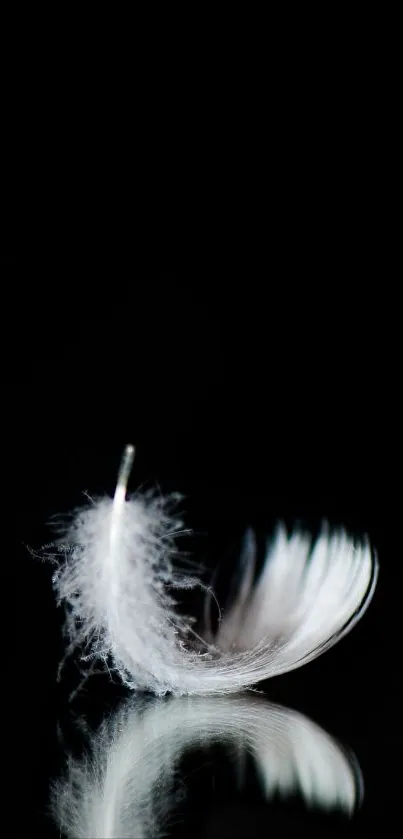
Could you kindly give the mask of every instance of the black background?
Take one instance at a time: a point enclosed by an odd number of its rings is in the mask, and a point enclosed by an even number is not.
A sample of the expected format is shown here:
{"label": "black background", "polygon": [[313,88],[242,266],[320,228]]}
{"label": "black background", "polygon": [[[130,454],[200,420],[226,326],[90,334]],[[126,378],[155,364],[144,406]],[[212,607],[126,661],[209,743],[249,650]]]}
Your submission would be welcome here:
{"label": "black background", "polygon": [[[194,553],[212,566],[238,546],[244,528],[252,523],[261,533],[270,532],[279,517],[291,526],[298,521],[315,530],[324,518],[355,533],[368,533],[379,555],[380,577],[374,600],[362,621],[337,647],[306,667],[264,685],[268,698],[302,711],[354,750],[364,774],[365,796],[362,811],[340,831],[384,831],[394,823],[399,806],[401,768],[400,615],[401,556],[400,541],[399,335],[395,325],[396,303],[378,278],[384,254],[380,246],[353,279],[359,255],[331,239],[316,249],[294,237],[284,260],[279,253],[256,264],[251,257],[241,264],[159,272],[136,262],[135,255],[96,257],[84,254],[15,260],[6,266],[11,304],[3,312],[5,331],[11,331],[4,355],[5,376],[11,391],[3,410],[9,423],[10,492],[16,522],[12,559],[5,558],[7,573],[11,572],[13,666],[8,680],[11,727],[20,733],[16,774],[25,804],[16,817],[16,826],[57,836],[45,815],[49,779],[58,773],[63,756],[55,731],[58,719],[68,728],[67,687],[56,686],[56,668],[62,654],[61,617],[52,598],[51,569],[30,557],[25,545],[38,548],[52,537],[46,525],[51,514],[68,510],[80,501],[82,491],[111,494],[123,445],[131,440],[138,446],[131,486],[144,483],[184,493],[187,522],[195,530]],[[189,836],[264,835],[271,827],[338,830],[338,821],[309,814],[297,803],[289,808],[265,805],[252,782],[236,799],[229,780],[231,767],[218,755],[212,768],[198,772],[188,797]],[[114,697],[113,690],[101,679],[92,693],[94,718]]]}
{"label": "black background", "polygon": [[[4,630],[3,698],[4,772],[9,786],[2,825],[4,832],[57,835],[45,815],[50,779],[59,773],[63,757],[56,724],[74,738],[66,697],[77,675],[71,668],[64,685],[56,686],[56,672],[63,650],[60,615],[54,604],[50,569],[28,554],[50,540],[49,517],[80,502],[82,491],[112,493],[122,447],[130,440],[138,446],[131,486],[144,483],[184,492],[187,523],[195,529],[194,552],[213,567],[225,556],[228,569],[247,524],[269,533],[278,518],[316,529],[323,517],[358,534],[367,532],[379,555],[380,578],[373,602],[354,632],[320,659],[264,686],[268,697],[301,710],[353,749],[362,767],[366,792],[362,811],[343,832],[388,835],[401,820],[401,546],[401,342],[399,186],[397,63],[394,17],[360,9],[359,15],[308,16],[305,7],[298,18],[288,10],[285,25],[233,16],[194,25],[175,19],[176,41],[156,14],[152,27],[108,15],[104,33],[102,15],[43,22],[36,10],[25,35],[23,21],[7,33],[3,59],[3,212],[1,233],[3,510]],[[230,766],[219,756],[189,783],[188,835],[227,836],[266,835],[272,828],[329,831],[334,820],[317,821],[302,808],[265,806],[254,782],[235,800]],[[116,689],[96,679],[83,712],[95,721],[116,698]]]}

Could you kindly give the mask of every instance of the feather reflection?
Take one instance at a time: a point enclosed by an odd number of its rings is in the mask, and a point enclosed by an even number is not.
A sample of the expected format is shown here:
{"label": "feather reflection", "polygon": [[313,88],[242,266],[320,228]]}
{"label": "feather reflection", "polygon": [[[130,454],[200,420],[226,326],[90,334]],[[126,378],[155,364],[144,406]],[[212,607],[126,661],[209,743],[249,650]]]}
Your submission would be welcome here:
{"label": "feather reflection", "polygon": [[52,811],[62,833],[70,837],[134,837],[141,838],[166,836],[167,816],[177,800],[174,793],[179,760],[188,749],[219,742],[235,746],[239,756],[248,751],[255,760],[264,793],[267,799],[277,792],[284,795],[299,793],[309,805],[327,809],[339,808],[350,815],[362,797],[362,776],[355,758],[338,745],[332,737],[302,714],[278,705],[271,704],[259,697],[240,696],[213,698],[132,699],[111,716],[90,739],[90,749],[80,761],[70,758],[65,776],[55,783],[52,792]]}

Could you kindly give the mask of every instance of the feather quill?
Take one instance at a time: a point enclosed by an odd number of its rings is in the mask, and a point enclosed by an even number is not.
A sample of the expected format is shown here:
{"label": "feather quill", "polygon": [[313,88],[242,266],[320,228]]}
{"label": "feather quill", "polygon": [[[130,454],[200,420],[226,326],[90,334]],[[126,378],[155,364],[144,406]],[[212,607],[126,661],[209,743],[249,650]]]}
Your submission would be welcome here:
{"label": "feather quill", "polygon": [[101,499],[78,511],[58,547],[53,584],[59,604],[64,603],[66,608],[66,630],[70,648],[79,647],[84,660],[100,658],[132,689],[151,690],[157,694],[217,694],[233,692],[301,666],[323,653],[350,631],[364,613],[374,594],[379,564],[367,540],[355,542],[342,530],[331,535],[325,527],[314,544],[308,535],[297,531],[289,536],[283,527],[279,527],[266,556],[263,568],[256,582],[254,570],[256,547],[252,531],[246,534],[242,564],[243,572],[236,597],[224,614],[215,633],[206,625],[201,637],[195,633],[194,619],[181,617],[176,608],[175,591],[200,585],[198,578],[182,572],[174,561],[175,537],[183,526],[172,511],[174,499],[148,494],[136,494],[126,500],[127,482],[134,454],[133,446],[125,450],[114,499]]}
{"label": "feather quill", "polygon": [[248,751],[255,759],[266,799],[278,792],[283,795],[301,794],[308,805],[326,809],[339,808],[349,815],[361,803],[363,792],[361,772],[354,756],[341,748],[329,734],[300,713],[253,697],[171,698],[167,701],[155,699],[148,703],[131,700],[104,722],[96,734],[91,736],[86,756],[78,760],[69,758],[66,775],[54,784],[51,797],[51,811],[62,832],[77,839],[84,837],[137,837],[143,839],[165,835],[169,812],[175,803],[175,768],[186,749],[205,746],[215,742],[227,744],[242,765],[242,756]]}

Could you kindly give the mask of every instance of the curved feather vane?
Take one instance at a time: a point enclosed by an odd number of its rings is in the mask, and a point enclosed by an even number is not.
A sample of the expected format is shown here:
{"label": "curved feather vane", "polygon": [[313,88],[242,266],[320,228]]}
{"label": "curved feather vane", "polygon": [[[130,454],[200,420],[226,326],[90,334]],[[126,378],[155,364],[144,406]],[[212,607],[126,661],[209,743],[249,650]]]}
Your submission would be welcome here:
{"label": "curved feather vane", "polygon": [[127,447],[114,499],[104,499],[78,511],[59,548],[59,565],[53,580],[59,603],[65,602],[67,614],[67,632],[72,646],[82,646],[82,658],[100,657],[117,671],[125,684],[134,689],[149,689],[158,694],[212,694],[236,691],[298,667],[318,656],[349,632],[365,611],[374,593],[378,571],[377,561],[367,541],[356,543],[342,531],[330,534],[325,527],[314,544],[308,535],[297,531],[290,536],[280,526],[267,553],[262,571],[254,583],[255,542],[251,531],[246,536],[242,565],[243,571],[237,595],[221,620],[214,637],[206,626],[202,640],[193,629],[194,619],[181,617],[176,609],[174,590],[200,585],[199,580],[180,571],[174,561],[175,537],[183,526],[172,514],[173,498],[164,499],[151,494],[135,495],[126,501],[126,485],[134,448]]}
{"label": "curved feather vane", "polygon": [[97,734],[92,736],[89,753],[83,760],[69,760],[66,776],[54,784],[52,794],[52,811],[62,832],[77,839],[84,837],[159,837],[166,826],[168,813],[175,803],[175,768],[186,749],[205,746],[214,742],[230,745],[242,769],[242,758],[246,752],[251,753],[256,761],[264,793],[268,799],[277,792],[286,795],[300,793],[308,804],[326,809],[339,808],[350,814],[361,801],[363,787],[360,769],[353,755],[343,750],[330,735],[303,715],[291,710],[256,698],[256,697],[189,698],[145,701],[130,701],[101,726]]}

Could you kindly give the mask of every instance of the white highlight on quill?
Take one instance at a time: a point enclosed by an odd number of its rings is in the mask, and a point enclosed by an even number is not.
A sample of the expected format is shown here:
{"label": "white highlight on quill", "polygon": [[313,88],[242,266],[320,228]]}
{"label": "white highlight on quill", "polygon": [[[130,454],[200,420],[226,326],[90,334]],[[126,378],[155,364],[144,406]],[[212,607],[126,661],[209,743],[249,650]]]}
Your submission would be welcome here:
{"label": "white highlight on quill", "polygon": [[231,745],[240,762],[246,751],[252,754],[256,762],[265,796],[269,798],[278,792],[284,795],[300,793],[308,805],[326,809],[339,808],[350,815],[362,798],[363,786],[359,765],[353,755],[342,749],[329,734],[300,713],[256,698],[238,697],[202,698],[192,697],[144,702],[132,700],[101,726],[97,734],[92,736],[89,752],[82,760],[70,759],[66,776],[54,785],[52,795],[52,811],[61,831],[70,837],[121,838],[136,836],[140,839],[160,836],[170,809],[174,804],[175,768],[186,749],[218,742]]}
{"label": "white highlight on quill", "polygon": [[182,525],[171,513],[172,500],[149,494],[137,494],[126,500],[126,487],[135,449],[129,445],[125,450],[114,499],[102,499],[77,512],[59,547],[58,564],[53,580],[58,602],[66,604],[66,628],[71,648],[80,647],[83,660],[101,658],[130,688],[151,690],[158,694],[213,694],[233,692],[301,666],[323,653],[353,628],[370,603],[376,585],[378,564],[367,540],[357,544],[342,531],[331,534],[325,528],[314,544],[308,535],[297,531],[289,537],[284,528],[279,527],[256,583],[254,579],[256,546],[251,531],[246,536],[242,565],[243,572],[236,599],[223,615],[215,634],[208,625],[197,635],[193,627],[194,619],[181,617],[176,608],[173,592],[200,584],[198,580],[181,572],[173,560],[175,537]]}

